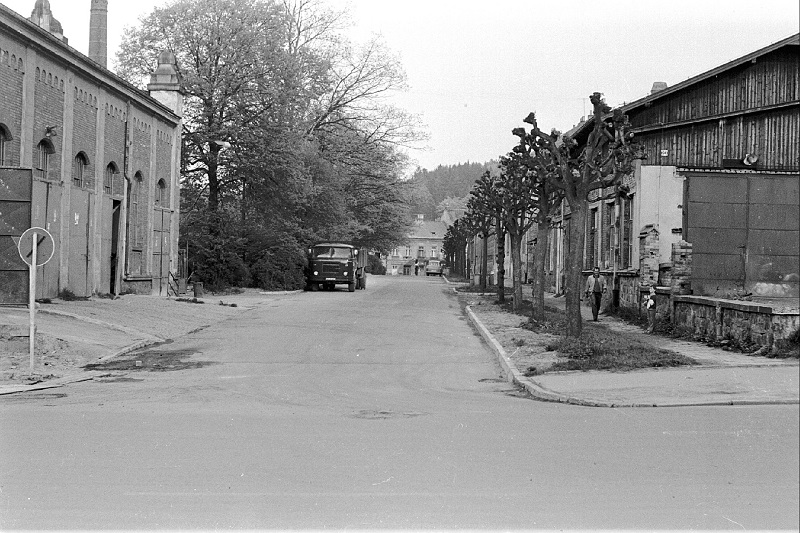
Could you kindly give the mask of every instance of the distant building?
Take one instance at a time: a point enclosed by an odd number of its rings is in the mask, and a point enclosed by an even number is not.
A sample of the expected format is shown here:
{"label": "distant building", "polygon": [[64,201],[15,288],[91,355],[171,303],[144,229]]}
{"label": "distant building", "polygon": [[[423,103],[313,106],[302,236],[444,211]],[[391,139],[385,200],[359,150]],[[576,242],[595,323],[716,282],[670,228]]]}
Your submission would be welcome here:
{"label": "distant building", "polygon": [[51,233],[56,244],[53,258],[38,270],[37,298],[54,297],[66,289],[79,296],[127,292],[164,294],[178,264],[178,218],[182,103],[174,56],[162,53],[147,93],[137,89],[106,69],[106,34],[107,0],[91,0],[90,57],[70,47],[46,0],[37,0],[29,20],[0,5],[0,223],[0,304],[27,300],[27,272],[17,253],[14,239],[30,226],[43,227]]}
{"label": "distant building", "polygon": [[408,237],[406,244],[393,250],[390,255],[386,257],[385,263],[388,275],[415,275],[415,268],[419,275],[424,275],[424,270],[429,259],[441,259],[443,242],[448,227],[446,223],[441,221],[424,221],[424,215],[419,214]]}

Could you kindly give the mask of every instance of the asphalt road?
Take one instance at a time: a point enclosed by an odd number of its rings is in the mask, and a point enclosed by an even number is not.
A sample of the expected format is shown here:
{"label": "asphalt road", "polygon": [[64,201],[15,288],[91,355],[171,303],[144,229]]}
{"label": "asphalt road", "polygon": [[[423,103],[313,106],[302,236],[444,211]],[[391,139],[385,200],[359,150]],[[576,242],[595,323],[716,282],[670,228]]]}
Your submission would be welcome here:
{"label": "asphalt road", "polygon": [[797,529],[799,521],[798,406],[601,409],[532,401],[503,381],[494,357],[464,318],[458,302],[438,277],[372,277],[366,290],[304,293],[278,297],[236,319],[114,363],[106,379],[73,384],[65,388],[0,397],[0,529],[323,529],[558,529]]}

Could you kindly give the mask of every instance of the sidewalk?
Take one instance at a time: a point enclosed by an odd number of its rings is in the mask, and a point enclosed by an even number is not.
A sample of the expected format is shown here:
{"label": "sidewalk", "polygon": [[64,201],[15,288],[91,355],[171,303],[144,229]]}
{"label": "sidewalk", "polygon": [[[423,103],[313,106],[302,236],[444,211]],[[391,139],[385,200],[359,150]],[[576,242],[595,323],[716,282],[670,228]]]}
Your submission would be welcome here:
{"label": "sidewalk", "polygon": [[[525,389],[534,397],[542,400],[598,407],[653,407],[719,405],[800,404],[800,366],[797,359],[771,359],[764,357],[754,357],[707,346],[701,343],[648,334],[642,329],[610,316],[601,315],[599,324],[611,330],[631,336],[651,345],[681,353],[700,362],[699,366],[679,368],[636,370],[628,372],[580,371],[547,373],[531,377],[522,374],[505,351],[473,312],[468,308],[469,316],[497,355],[509,379]],[[564,310],[565,299],[546,294],[546,305]],[[581,313],[584,320],[591,320],[591,310],[584,306]]]}
{"label": "sidewalk", "polygon": [[29,337],[29,313],[27,307],[0,307],[0,395],[62,386],[69,383],[92,379],[101,373],[81,369],[84,365],[112,358],[142,348],[187,335],[216,323],[230,319],[257,306],[266,305],[289,293],[264,293],[249,289],[242,294],[225,296],[210,296],[198,299],[202,304],[157,296],[125,295],[114,300],[99,298],[73,301],[55,300],[50,304],[39,304],[36,316],[37,329],[34,374],[30,376]]}

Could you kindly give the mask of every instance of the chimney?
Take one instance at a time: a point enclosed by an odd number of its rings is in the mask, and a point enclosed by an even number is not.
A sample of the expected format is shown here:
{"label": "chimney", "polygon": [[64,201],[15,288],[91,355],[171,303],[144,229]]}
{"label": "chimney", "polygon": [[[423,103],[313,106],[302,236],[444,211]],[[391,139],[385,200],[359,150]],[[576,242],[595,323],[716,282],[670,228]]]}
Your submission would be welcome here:
{"label": "chimney", "polygon": [[90,24],[89,39],[89,51],[88,55],[90,59],[104,67],[107,67],[107,26],[108,0],[91,0]]}
{"label": "chimney", "polygon": [[654,82],[652,87],[651,90],[651,95],[663,90],[667,88],[668,87],[666,83],[667,82]]}
{"label": "chimney", "polygon": [[29,20],[52,34],[67,44],[67,40],[63,35],[63,29],[59,21],[53,17],[50,5],[48,0],[37,0],[29,18]]}
{"label": "chimney", "polygon": [[177,61],[175,55],[168,51],[163,51],[159,56],[157,69],[151,74],[150,83],[146,86],[151,96],[169,108],[179,116],[182,116],[182,111],[183,101],[180,83],[180,78],[177,69]]}

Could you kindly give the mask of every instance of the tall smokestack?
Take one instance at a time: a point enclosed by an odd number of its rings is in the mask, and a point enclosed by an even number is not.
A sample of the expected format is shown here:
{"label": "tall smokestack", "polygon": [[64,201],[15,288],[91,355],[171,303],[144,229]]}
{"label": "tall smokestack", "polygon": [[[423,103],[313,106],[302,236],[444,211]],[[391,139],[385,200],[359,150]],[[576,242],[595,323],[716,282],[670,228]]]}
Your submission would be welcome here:
{"label": "tall smokestack", "polygon": [[91,0],[90,30],[89,35],[89,58],[104,67],[107,67],[107,24],[108,0]]}

